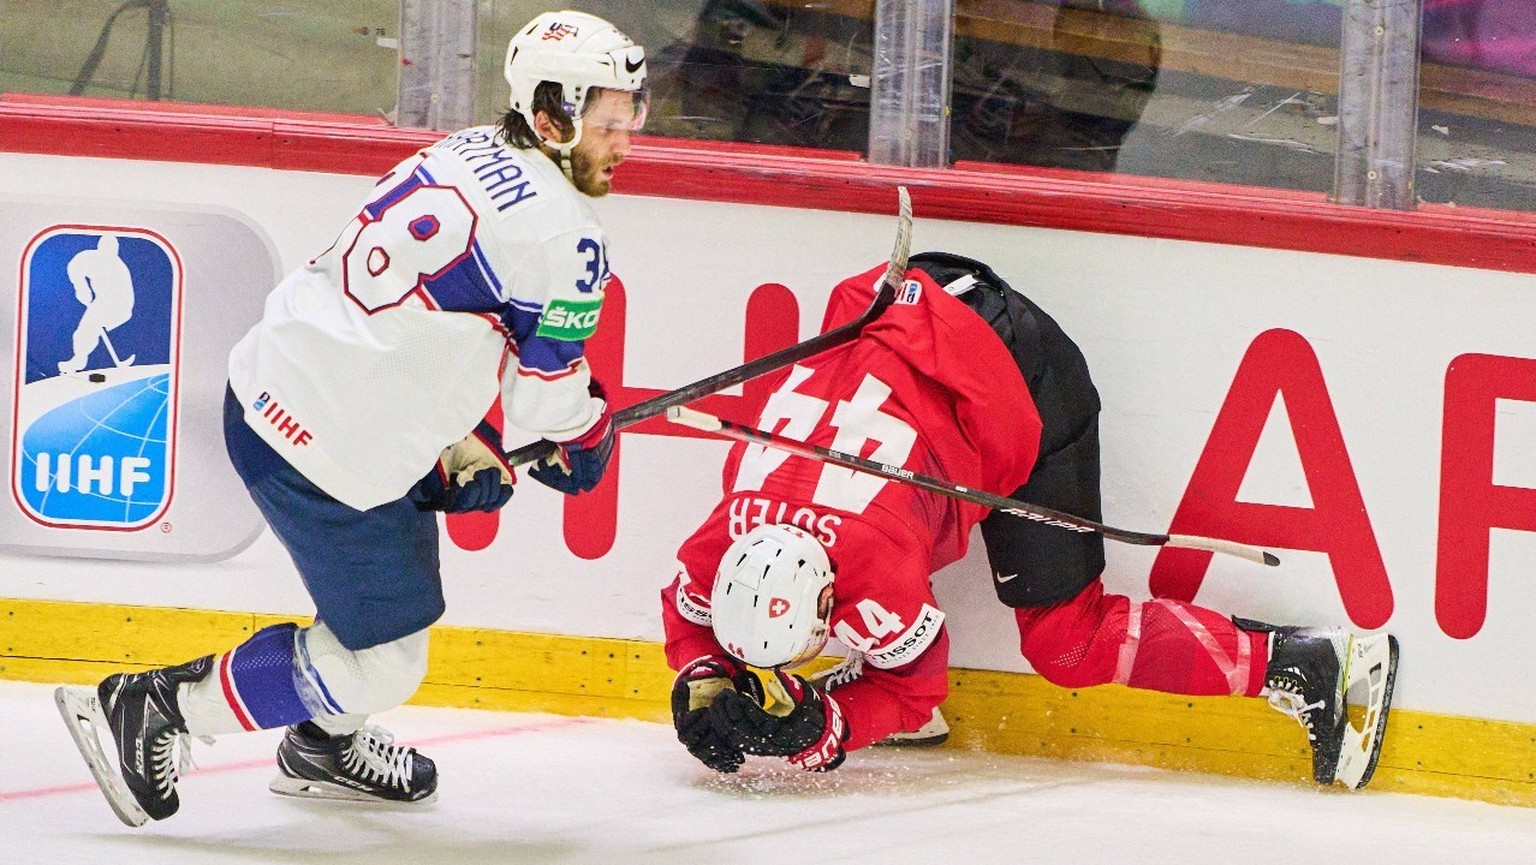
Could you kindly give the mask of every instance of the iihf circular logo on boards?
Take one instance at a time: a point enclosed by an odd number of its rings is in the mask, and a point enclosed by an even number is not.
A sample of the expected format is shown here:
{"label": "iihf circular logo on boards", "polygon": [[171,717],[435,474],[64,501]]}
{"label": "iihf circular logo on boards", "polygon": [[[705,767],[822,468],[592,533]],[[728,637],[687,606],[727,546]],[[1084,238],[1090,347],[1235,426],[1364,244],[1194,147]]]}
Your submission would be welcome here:
{"label": "iihf circular logo on boards", "polygon": [[163,237],[138,227],[53,226],[36,236],[23,254],[19,302],[11,484],[16,503],[35,522],[58,527],[137,529],[153,524],[165,511],[171,499],[176,426],[182,267],[178,254]]}

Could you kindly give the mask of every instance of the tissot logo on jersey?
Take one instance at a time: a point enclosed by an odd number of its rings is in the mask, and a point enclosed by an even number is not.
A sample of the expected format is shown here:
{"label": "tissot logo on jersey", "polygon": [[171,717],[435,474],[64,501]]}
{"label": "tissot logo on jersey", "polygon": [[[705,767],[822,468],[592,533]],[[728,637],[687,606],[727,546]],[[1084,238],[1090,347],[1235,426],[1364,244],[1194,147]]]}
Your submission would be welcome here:
{"label": "tissot logo on jersey", "polygon": [[696,602],[688,592],[689,580],[686,569],[680,569],[678,575],[677,588],[675,592],[675,601],[678,611],[688,620],[707,627],[712,625],[712,612],[705,602]]}
{"label": "tissot logo on jersey", "polygon": [[145,229],[122,227],[56,226],[36,236],[23,253],[12,452],[12,492],[29,518],[52,527],[137,529],[156,521],[171,498],[176,431],[180,311],[182,272],[179,256],[165,239]]}
{"label": "tissot logo on jersey", "polygon": [[917,621],[898,638],[886,648],[864,652],[869,663],[876,668],[888,669],[903,665],[918,657],[934,640],[944,619],[944,613],[925,602]]}

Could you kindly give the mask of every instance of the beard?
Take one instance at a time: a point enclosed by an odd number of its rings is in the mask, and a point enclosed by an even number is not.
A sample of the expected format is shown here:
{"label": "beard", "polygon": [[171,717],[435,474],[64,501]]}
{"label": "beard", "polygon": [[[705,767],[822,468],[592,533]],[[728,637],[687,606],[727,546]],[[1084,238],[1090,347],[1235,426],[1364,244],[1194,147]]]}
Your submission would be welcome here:
{"label": "beard", "polygon": [[581,192],[589,197],[600,198],[608,194],[611,188],[611,180],[602,172],[606,165],[588,153],[578,148],[571,152],[571,174],[573,185]]}

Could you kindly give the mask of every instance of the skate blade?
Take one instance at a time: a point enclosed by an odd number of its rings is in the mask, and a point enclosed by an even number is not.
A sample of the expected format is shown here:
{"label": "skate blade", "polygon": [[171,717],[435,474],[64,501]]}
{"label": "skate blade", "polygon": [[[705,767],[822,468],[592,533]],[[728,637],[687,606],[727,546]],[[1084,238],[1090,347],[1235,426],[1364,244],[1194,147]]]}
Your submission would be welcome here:
{"label": "skate blade", "polygon": [[408,801],[384,799],[345,786],[327,782],[296,778],[280,774],[268,784],[269,791],[276,794],[299,799],[354,802],[393,808],[410,809],[433,803],[438,799],[436,790],[421,799]]}
{"label": "skate blade", "polygon": [[1335,777],[1336,781],[1352,789],[1360,789],[1370,782],[1377,765],[1384,740],[1395,681],[1399,652],[1397,640],[1391,634],[1353,638],[1349,649],[1346,671],[1346,693],[1348,699],[1359,699],[1346,707],[1346,721],[1340,758]]}
{"label": "skate blade", "polygon": [[101,746],[100,733],[109,729],[95,689],[80,687],[58,687],[54,693],[55,703],[76,745],[113,812],[128,827],[139,828],[149,821],[147,813],[141,808]]}
{"label": "skate blade", "polygon": [[940,710],[935,708],[930,720],[914,731],[900,732],[892,734],[874,743],[878,746],[907,747],[929,747],[941,745],[948,739],[949,727]]}

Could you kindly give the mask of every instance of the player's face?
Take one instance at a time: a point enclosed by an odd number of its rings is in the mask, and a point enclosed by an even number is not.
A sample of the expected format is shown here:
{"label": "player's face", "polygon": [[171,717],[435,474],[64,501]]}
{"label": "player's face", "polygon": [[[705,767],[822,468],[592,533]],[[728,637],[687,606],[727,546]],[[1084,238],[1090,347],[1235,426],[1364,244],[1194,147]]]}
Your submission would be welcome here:
{"label": "player's face", "polygon": [[630,92],[597,89],[588,94],[588,104],[583,114],[581,140],[571,153],[573,181],[578,190],[591,197],[601,197],[610,191],[615,168],[624,161],[631,148],[631,135],[644,121],[645,107],[643,101]]}

